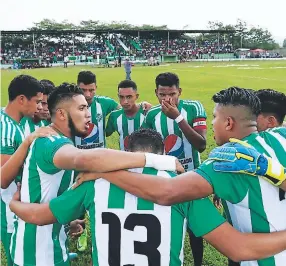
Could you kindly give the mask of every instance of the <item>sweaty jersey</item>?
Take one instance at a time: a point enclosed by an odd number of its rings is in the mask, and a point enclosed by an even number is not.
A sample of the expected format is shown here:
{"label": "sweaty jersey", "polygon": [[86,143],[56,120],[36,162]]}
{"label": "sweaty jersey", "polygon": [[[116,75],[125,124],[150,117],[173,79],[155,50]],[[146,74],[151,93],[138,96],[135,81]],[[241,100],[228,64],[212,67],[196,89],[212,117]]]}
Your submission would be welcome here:
{"label": "sweaty jersey", "polygon": [[128,146],[128,136],[140,128],[143,123],[145,117],[143,113],[145,112],[141,106],[140,108],[134,117],[127,117],[123,109],[113,111],[110,115],[107,124],[106,131],[106,135],[107,137],[113,134],[113,132],[117,132],[119,135],[119,142],[120,150],[127,150]]}
{"label": "sweaty jersey", "polygon": [[[170,155],[177,157],[181,163],[184,167],[187,172],[193,169],[198,167],[200,163],[200,155],[199,153],[186,138],[176,122],[165,115],[161,110],[161,105],[158,105],[152,108],[151,108],[147,115],[142,127],[151,128],[155,130],[161,134],[164,140],[165,148],[165,154]],[[181,114],[191,127],[196,128],[206,128],[206,114],[204,109],[201,103],[197,101],[180,100],[178,105],[178,109]]]}
{"label": "sweaty jersey", "polygon": [[87,136],[83,138],[79,137],[75,137],[75,146],[80,149],[104,148],[106,144],[105,135],[105,121],[108,114],[117,109],[118,103],[112,99],[108,97],[100,96],[95,96],[89,108],[91,115],[91,122]]}
{"label": "sweaty jersey", "polygon": [[32,118],[28,117],[24,117],[20,122],[20,123],[23,128],[25,135],[26,136],[27,136],[34,132],[37,128],[49,125],[50,123],[46,120],[42,120],[37,123],[34,122]]}
{"label": "sweaty jersey", "polygon": [[[286,230],[286,206],[285,193],[278,188],[269,183],[261,177],[253,177],[248,175],[217,172],[213,171],[212,160],[207,160],[195,171],[206,179],[212,185],[215,194],[223,200],[225,212],[229,221],[235,228],[241,232],[265,233]],[[282,165],[286,168],[286,128],[278,128],[258,133],[253,133],[242,139],[251,145],[260,152],[275,159],[279,160]],[[263,260],[256,261],[240,262],[244,266],[282,266],[286,265],[286,250],[274,256]]]}
{"label": "sweaty jersey", "polygon": [[[77,218],[87,210],[90,218],[90,223],[92,242],[93,266],[109,265],[164,266],[179,266],[183,265],[183,257],[184,239],[186,226],[185,221],[197,236],[205,235],[226,221],[220,214],[208,199],[202,199],[173,206],[161,206],[137,197],[126,192],[105,180],[101,179],[100,180],[87,182],[74,190],[68,190],[61,196],[55,199],[50,202],[50,208],[53,214],[60,223],[64,224]],[[132,170],[141,173],[163,176],[167,178],[174,177],[174,174],[149,168],[135,169]]]}
{"label": "sweaty jersey", "polygon": [[[72,183],[73,175],[73,171],[69,170],[62,170],[57,168],[53,162],[53,158],[56,152],[64,145],[73,144],[71,140],[61,135],[44,138],[39,138],[34,141],[31,146],[25,161],[22,178],[21,195],[21,201],[29,203],[46,203],[62,194]],[[63,226],[58,223],[42,226],[31,224],[25,222],[18,217],[15,222],[15,228],[12,237],[10,250],[12,258],[15,264],[21,266],[51,266],[55,265],[60,266],[65,265],[68,259],[68,255],[66,247],[67,237]]]}
{"label": "sweaty jersey", "polygon": [[[24,134],[21,126],[13,119],[5,113],[3,108],[0,113],[1,119],[1,129],[0,127],[1,133],[1,154],[6,155],[13,155],[22,143],[24,139]],[[17,189],[16,183],[12,182],[7,189],[1,189],[1,229],[7,233],[12,233],[14,228],[13,223],[13,217],[14,215],[9,208],[9,204],[13,196]],[[16,182],[21,180],[21,172],[16,178]]]}

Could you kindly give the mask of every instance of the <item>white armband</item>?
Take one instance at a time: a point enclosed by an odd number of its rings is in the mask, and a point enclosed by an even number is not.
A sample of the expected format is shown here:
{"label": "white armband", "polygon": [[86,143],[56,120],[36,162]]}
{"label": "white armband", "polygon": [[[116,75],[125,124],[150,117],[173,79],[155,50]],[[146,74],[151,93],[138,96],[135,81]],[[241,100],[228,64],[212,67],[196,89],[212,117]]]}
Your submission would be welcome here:
{"label": "white armband", "polygon": [[176,123],[180,123],[184,118],[181,113],[176,119],[175,118]]}
{"label": "white armband", "polygon": [[145,167],[148,167],[155,168],[155,169],[163,171],[163,170],[168,171],[176,171],[176,160],[177,158],[173,156],[164,155],[160,155],[149,153],[145,153],[146,163],[145,162]]}

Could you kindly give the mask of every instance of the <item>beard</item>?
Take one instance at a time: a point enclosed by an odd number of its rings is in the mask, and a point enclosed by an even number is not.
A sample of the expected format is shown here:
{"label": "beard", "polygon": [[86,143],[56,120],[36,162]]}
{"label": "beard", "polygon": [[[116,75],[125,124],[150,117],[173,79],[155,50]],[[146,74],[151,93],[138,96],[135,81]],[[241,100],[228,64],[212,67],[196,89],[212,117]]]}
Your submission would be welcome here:
{"label": "beard", "polygon": [[70,115],[68,113],[68,124],[71,134],[71,136],[84,137],[85,135],[85,133],[81,132],[76,128],[75,124],[72,119]]}

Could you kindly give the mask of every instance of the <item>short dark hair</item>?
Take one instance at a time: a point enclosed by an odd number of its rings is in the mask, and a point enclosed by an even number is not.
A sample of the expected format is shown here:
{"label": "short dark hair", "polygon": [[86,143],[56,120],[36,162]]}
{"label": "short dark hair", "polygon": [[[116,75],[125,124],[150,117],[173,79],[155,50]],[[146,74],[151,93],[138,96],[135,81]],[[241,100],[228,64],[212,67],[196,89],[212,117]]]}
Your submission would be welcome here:
{"label": "short dark hair", "polygon": [[137,86],[135,82],[130,80],[125,80],[121,81],[118,85],[118,90],[121,88],[130,88],[130,87],[135,91],[137,91]]}
{"label": "short dark hair", "polygon": [[55,88],[54,84],[53,86],[54,83],[48,80],[41,80],[40,83],[42,84],[44,91],[43,89],[43,94],[45,95],[49,95]]}
{"label": "short dark hair", "polygon": [[260,101],[253,91],[249,89],[245,89],[237,87],[230,87],[230,88],[222,90],[214,95],[213,94],[212,100],[216,103],[226,106],[230,105],[235,106],[244,106],[250,109],[251,113],[256,116],[260,113],[261,107]]}
{"label": "short dark hair", "polygon": [[178,89],[179,87],[179,77],[174,73],[166,72],[158,75],[155,80],[156,86],[157,89],[160,86],[158,85],[172,87],[174,84]]}
{"label": "short dark hair", "polygon": [[43,88],[43,87],[39,81],[33,77],[28,75],[19,75],[13,79],[9,85],[8,90],[9,100],[10,102],[14,100],[15,100],[16,97],[20,95],[24,95],[29,100],[33,97],[37,95],[38,92],[42,93],[44,89]]}
{"label": "short dark hair", "polygon": [[90,71],[82,71],[80,72],[79,73],[77,79],[77,84],[84,83],[82,84],[88,85],[94,83],[96,84],[96,75]]}
{"label": "short dark hair", "polygon": [[280,124],[282,124],[285,118],[286,114],[286,96],[284,93],[276,91],[272,89],[262,89],[255,92],[256,96],[260,99],[261,105],[261,113],[268,114],[266,113],[273,114],[279,123]]}
{"label": "short dark hair", "polygon": [[67,101],[72,99],[72,97],[79,95],[83,95],[83,91],[75,84],[63,83],[62,84],[54,89],[49,96],[48,101],[48,108],[51,115],[52,116],[55,112],[58,105],[60,103],[64,101]]}
{"label": "short dark hair", "polygon": [[41,83],[46,83],[54,87],[55,87],[55,85],[51,80],[45,79],[40,80]]}
{"label": "short dark hair", "polygon": [[164,152],[164,143],[161,135],[156,131],[152,129],[143,128],[136,131],[135,131],[129,136],[128,141],[128,150],[132,152],[140,151],[144,152],[144,151],[153,153],[158,154],[163,154]]}

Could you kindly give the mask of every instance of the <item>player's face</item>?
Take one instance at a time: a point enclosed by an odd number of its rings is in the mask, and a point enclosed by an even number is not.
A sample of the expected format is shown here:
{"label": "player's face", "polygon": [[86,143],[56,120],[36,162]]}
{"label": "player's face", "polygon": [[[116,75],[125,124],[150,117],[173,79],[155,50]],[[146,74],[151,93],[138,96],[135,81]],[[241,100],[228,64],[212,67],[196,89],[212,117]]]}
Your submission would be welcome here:
{"label": "player's face", "polygon": [[84,96],[82,95],[78,95],[74,97],[73,96],[73,100],[72,105],[69,109],[68,118],[68,123],[71,133],[72,136],[76,136],[81,137],[86,135],[88,131],[91,118],[91,115],[88,109],[88,104]]}
{"label": "player's face", "polygon": [[84,96],[88,104],[91,105],[93,99],[95,95],[96,89],[96,84],[94,83],[85,85],[84,83],[79,83],[78,86],[83,90],[84,94]]}
{"label": "player's face", "polygon": [[136,100],[137,100],[139,96],[133,88],[129,87],[131,88],[119,88],[118,95],[120,103],[120,104],[125,111],[131,110],[136,104]]}
{"label": "player's face", "polygon": [[171,86],[171,87],[159,85],[155,92],[160,104],[163,102],[161,101],[165,101],[169,103],[170,103],[172,98],[172,102],[178,105],[179,99],[180,94],[181,96],[181,88],[177,88],[176,85]]}
{"label": "player's face", "polygon": [[214,138],[217,145],[222,145],[227,142],[229,138],[228,137],[226,129],[226,123],[227,123],[225,114],[223,111],[223,107],[219,106],[221,105],[216,104],[215,108],[214,108],[212,124],[213,128]]}
{"label": "player's face", "polygon": [[262,131],[269,129],[267,128],[272,128],[276,127],[281,126],[278,122],[276,118],[274,116],[265,114],[259,114],[257,118],[257,128],[259,132]]}
{"label": "player's face", "polygon": [[35,114],[35,118],[36,117],[40,120],[50,120],[50,115],[48,107],[47,99],[48,97],[47,95],[43,95],[43,99],[41,103],[42,103],[42,107],[39,111],[39,112]]}
{"label": "player's face", "polygon": [[41,103],[43,99],[43,93],[38,92],[36,96],[33,96],[30,100],[24,96],[19,96],[22,107],[22,112],[24,116],[30,117],[34,117],[34,115],[40,112],[42,108],[42,104]]}

